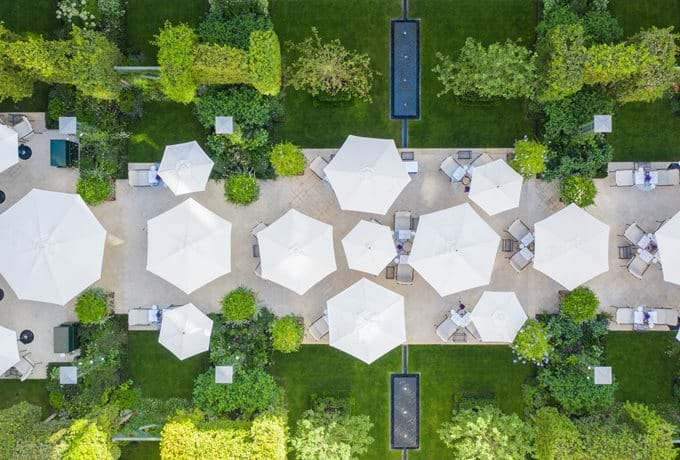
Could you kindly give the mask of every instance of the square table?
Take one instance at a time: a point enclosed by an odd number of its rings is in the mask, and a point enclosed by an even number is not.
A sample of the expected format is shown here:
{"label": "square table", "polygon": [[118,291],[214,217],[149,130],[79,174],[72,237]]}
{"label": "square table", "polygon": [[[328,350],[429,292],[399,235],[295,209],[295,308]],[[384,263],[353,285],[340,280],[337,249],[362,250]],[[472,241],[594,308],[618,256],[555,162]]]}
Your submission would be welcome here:
{"label": "square table", "polygon": [[654,240],[654,238],[652,234],[646,234],[639,240],[637,244],[639,248],[646,249]]}
{"label": "square table", "polygon": [[78,366],[60,366],[59,369],[59,380],[60,384],[65,385],[72,385],[77,384],[78,376]]}
{"label": "square table", "polygon": [[215,116],[215,134],[233,134],[234,130],[233,123],[233,116]]}
{"label": "square table", "polygon": [[450,314],[451,319],[458,327],[466,327],[471,321],[471,316],[469,312],[466,312],[462,315],[458,313],[455,309],[451,309]]}
{"label": "square table", "polygon": [[[639,309],[634,312],[634,324],[640,324],[638,325],[644,324],[644,310]],[[650,328],[653,328],[655,323],[657,322],[657,311],[648,311],[649,315],[648,324]]]}
{"label": "square table", "polygon": [[66,135],[76,134],[77,130],[77,117],[59,117],[58,124],[59,122],[59,132],[62,134],[68,134]]}
{"label": "square table", "polygon": [[[645,171],[636,170],[634,173],[634,180],[636,185],[647,185],[645,182],[645,176],[646,172]],[[647,172],[650,176],[650,184],[654,185],[658,185],[658,171],[649,171]]]}
{"label": "square table", "polygon": [[612,368],[608,366],[595,366],[594,369],[594,383],[597,385],[607,385],[612,384]]}
{"label": "square table", "polygon": [[231,384],[233,381],[233,366],[215,366],[215,383],[220,384]]}
{"label": "square table", "polygon": [[411,230],[398,230],[397,235],[397,239],[400,241],[406,241],[410,240],[411,236]]}

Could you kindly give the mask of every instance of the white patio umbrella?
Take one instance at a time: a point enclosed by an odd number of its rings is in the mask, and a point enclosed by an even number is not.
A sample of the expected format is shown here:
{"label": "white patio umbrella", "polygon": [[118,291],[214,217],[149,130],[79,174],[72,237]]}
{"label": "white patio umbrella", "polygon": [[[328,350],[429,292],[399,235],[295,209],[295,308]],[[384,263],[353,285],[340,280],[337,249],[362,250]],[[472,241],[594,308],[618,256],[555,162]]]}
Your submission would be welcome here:
{"label": "white patio umbrella", "polygon": [[0,124],[0,172],[1,172],[18,163],[18,133],[5,125]]}
{"label": "white patio umbrella", "polygon": [[494,215],[519,206],[522,188],[523,177],[501,159],[494,161],[475,168],[472,182],[469,194],[469,198],[484,210],[489,215]]}
{"label": "white patio umbrella", "polygon": [[421,216],[408,262],[442,297],[461,291],[488,284],[491,276],[500,240],[498,235],[467,203]]}
{"label": "white patio umbrella", "polygon": [[535,255],[533,264],[535,269],[542,272],[567,288],[571,290],[600,274],[608,271],[609,265],[609,226],[594,217],[576,205],[572,204],[545,219],[535,224]]}
{"label": "white patio umbrella", "polygon": [[374,275],[378,275],[397,255],[393,234],[392,230],[388,227],[377,223],[362,220],[342,239],[342,243],[345,253],[349,268],[355,270],[362,271]]}
{"label": "white patio umbrella", "polygon": [[410,181],[410,177],[404,166],[394,141],[390,139],[378,139],[361,137],[350,135],[332,160],[325,169],[327,177],[336,195],[342,210],[364,212],[382,215],[386,214],[398,196]]}
{"label": "white patio umbrella", "polygon": [[655,233],[659,254],[659,258],[662,262],[662,271],[664,280],[671,283],[680,284],[680,212],[669,220]]}
{"label": "white patio umbrella", "polygon": [[336,270],[336,265],[333,241],[333,230],[332,226],[307,216],[292,208],[271,225],[257,233],[258,244],[260,248],[261,274],[262,278],[275,282],[301,295],[325,277]]}
{"label": "white patio umbrella", "polygon": [[106,231],[98,221],[79,195],[33,189],[18,202],[0,215],[0,271],[14,291],[19,299],[64,305],[101,277]]}
{"label": "white patio umbrella", "polygon": [[159,338],[159,343],[170,351],[181,360],[188,358],[206,351],[209,349],[213,321],[196,307],[190,303],[183,306],[164,311]]}
{"label": "white patio umbrella", "polygon": [[18,348],[17,335],[15,331],[4,327],[0,326],[0,375],[4,374],[4,373],[20,361],[20,357]]}
{"label": "white patio umbrella", "polygon": [[329,344],[369,364],[388,352],[406,341],[404,309],[404,297],[363,278],[353,285],[327,301],[329,329]]}
{"label": "white patio umbrella", "polygon": [[148,221],[148,239],[147,270],[157,275],[176,286],[187,294],[231,271],[231,234],[232,224],[201,205],[191,198],[162,214]]}
{"label": "white patio umbrella", "polygon": [[527,316],[522,307],[514,292],[495,292],[485,291],[478,302],[471,314],[471,320],[474,324],[483,342],[496,342],[509,343],[513,341],[516,335],[526,320]]}
{"label": "white patio umbrella", "polygon": [[214,163],[206,154],[196,141],[166,146],[162,160],[159,167],[158,173],[170,190],[176,195],[181,195],[196,192],[204,191],[212,170]]}

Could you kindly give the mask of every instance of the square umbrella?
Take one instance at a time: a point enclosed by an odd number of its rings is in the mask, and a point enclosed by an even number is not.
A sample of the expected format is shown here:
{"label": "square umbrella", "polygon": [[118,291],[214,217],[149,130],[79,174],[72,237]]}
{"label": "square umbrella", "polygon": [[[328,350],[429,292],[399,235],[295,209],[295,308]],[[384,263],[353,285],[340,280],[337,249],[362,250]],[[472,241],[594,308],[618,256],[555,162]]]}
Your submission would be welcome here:
{"label": "square umbrella", "polygon": [[78,366],[60,366],[59,369],[59,381],[62,385],[66,384],[70,385],[74,385],[78,383]]}
{"label": "square umbrella", "polygon": [[71,134],[76,134],[77,130],[77,117],[59,117],[58,124],[59,122],[59,133],[64,134],[70,135]]}
{"label": "square umbrella", "polygon": [[181,360],[188,358],[206,351],[209,349],[213,321],[206,315],[191,303],[183,306],[167,310],[163,316],[159,338],[159,343],[170,351]]}

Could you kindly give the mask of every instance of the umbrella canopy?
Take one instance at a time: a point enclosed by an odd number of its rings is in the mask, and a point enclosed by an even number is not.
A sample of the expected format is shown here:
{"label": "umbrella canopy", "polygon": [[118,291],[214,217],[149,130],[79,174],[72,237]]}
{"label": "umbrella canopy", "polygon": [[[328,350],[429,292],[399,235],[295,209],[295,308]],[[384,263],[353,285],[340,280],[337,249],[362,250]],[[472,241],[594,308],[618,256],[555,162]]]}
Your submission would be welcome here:
{"label": "umbrella canopy", "polygon": [[79,195],[45,191],[34,189],[0,216],[0,271],[20,299],[37,301],[63,305],[100,278],[106,237],[106,232]]}
{"label": "umbrella canopy", "polygon": [[332,226],[309,217],[296,210],[291,209],[271,225],[257,233],[257,237],[260,249],[261,271],[262,278],[275,282],[301,295],[325,277],[336,270],[336,265],[333,241],[333,230]]}
{"label": "umbrella canopy", "polygon": [[0,124],[0,172],[1,172],[18,163],[18,133],[5,125]]}
{"label": "umbrella canopy", "polygon": [[161,328],[158,342],[170,351],[181,360],[182,360],[206,351],[209,349],[213,321],[196,307],[190,303],[183,306],[171,309],[164,312],[161,324]]}
{"label": "umbrella canopy", "polygon": [[655,234],[659,253],[659,259],[663,262],[662,269],[664,280],[676,284],[680,284],[680,212],[667,221]]}
{"label": "umbrella canopy", "polygon": [[336,195],[342,210],[364,212],[382,215],[386,214],[403,189],[410,181],[410,177],[404,166],[394,141],[390,139],[378,139],[361,137],[350,135],[332,160],[324,170]]}
{"label": "umbrella canopy", "polygon": [[204,191],[214,164],[214,162],[209,158],[196,141],[166,146],[162,160],[159,167],[158,173],[170,190],[176,195],[181,195],[196,192]]}
{"label": "umbrella canopy", "polygon": [[493,292],[485,291],[477,304],[471,314],[471,320],[474,324],[483,342],[499,342],[508,343],[512,342],[522,326],[527,319],[527,316],[523,309],[514,292]]}
{"label": "umbrella canopy", "polygon": [[369,364],[388,352],[406,341],[404,309],[404,297],[363,278],[342,292],[327,301],[329,329],[329,344]]}
{"label": "umbrella canopy", "polygon": [[388,227],[377,223],[361,220],[342,240],[342,244],[346,255],[349,268],[355,270],[362,271],[374,275],[378,275],[385,267],[389,263],[397,256],[392,230]]}
{"label": "umbrella canopy", "polygon": [[0,375],[4,374],[4,373],[20,361],[20,357],[18,347],[17,336],[16,331],[0,326]]}
{"label": "umbrella canopy", "polygon": [[575,204],[571,204],[553,215],[535,224],[535,249],[534,268],[542,272],[570,290],[575,288],[596,276],[607,271],[609,267],[608,252],[609,226],[589,214]]}
{"label": "umbrella canopy", "polygon": [[522,188],[523,178],[503,160],[500,159],[475,168],[472,182],[469,194],[469,198],[484,210],[489,215],[494,215],[519,206]]}
{"label": "umbrella canopy", "polygon": [[491,276],[500,240],[498,235],[467,203],[422,216],[421,215],[408,263],[442,296],[488,284]]}
{"label": "umbrella canopy", "polygon": [[186,293],[190,293],[213,280],[231,272],[231,234],[232,224],[201,205],[191,198],[166,212],[148,221],[148,241],[147,270],[157,275],[176,286]]}

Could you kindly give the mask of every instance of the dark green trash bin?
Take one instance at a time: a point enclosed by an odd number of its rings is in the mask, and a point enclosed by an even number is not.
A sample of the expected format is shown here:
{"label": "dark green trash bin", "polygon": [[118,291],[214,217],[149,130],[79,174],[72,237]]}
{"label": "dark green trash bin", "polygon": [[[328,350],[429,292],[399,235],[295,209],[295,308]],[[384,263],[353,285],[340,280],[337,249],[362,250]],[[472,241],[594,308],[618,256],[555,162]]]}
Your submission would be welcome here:
{"label": "dark green trash bin", "polygon": [[73,167],[78,158],[78,144],[67,140],[55,139],[50,140],[50,165],[56,167]]}
{"label": "dark green trash bin", "polygon": [[69,353],[79,348],[80,345],[79,340],[77,327],[78,327],[77,323],[64,323],[54,328],[54,353]]}

